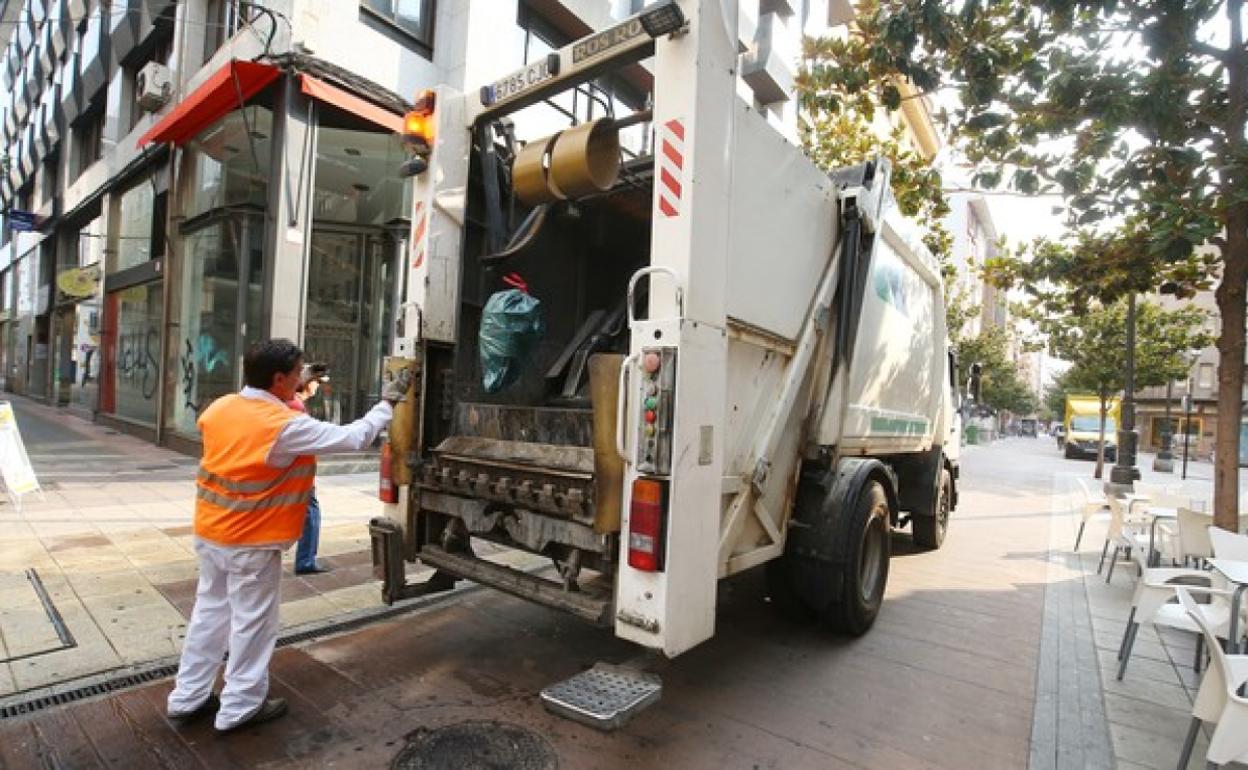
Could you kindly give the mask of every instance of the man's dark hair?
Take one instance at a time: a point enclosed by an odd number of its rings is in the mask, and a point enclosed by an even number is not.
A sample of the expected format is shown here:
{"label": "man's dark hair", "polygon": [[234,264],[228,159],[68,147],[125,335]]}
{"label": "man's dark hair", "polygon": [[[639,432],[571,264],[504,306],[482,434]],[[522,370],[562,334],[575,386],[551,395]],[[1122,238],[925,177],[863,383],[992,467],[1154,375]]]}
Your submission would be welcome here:
{"label": "man's dark hair", "polygon": [[298,364],[304,352],[290,340],[282,338],[276,338],[252,344],[244,358],[244,382],[250,387],[267,390],[272,385],[275,374],[291,372]]}

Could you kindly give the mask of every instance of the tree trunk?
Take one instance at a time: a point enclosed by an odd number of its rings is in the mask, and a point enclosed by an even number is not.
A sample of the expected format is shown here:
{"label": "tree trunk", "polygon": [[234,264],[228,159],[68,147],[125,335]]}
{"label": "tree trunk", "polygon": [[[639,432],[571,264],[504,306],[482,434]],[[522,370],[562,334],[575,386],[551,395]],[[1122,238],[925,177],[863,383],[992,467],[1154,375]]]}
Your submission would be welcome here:
{"label": "tree trunk", "polygon": [[1094,478],[1099,479],[1103,478],[1105,439],[1107,410],[1107,396],[1103,392],[1100,396],[1100,410],[1099,435],[1096,464],[1094,472]]}
{"label": "tree trunk", "polygon": [[1245,358],[1245,289],[1248,282],[1248,203],[1239,198],[1248,179],[1244,179],[1245,130],[1248,125],[1248,103],[1246,99],[1248,58],[1245,54],[1241,16],[1243,0],[1228,0],[1226,7],[1229,22],[1230,42],[1227,65],[1228,103],[1225,134],[1229,148],[1220,171],[1220,195],[1225,214],[1222,280],[1215,293],[1222,326],[1217,345],[1219,352],[1217,412],[1214,478],[1214,520],[1216,525],[1231,531],[1239,531],[1238,479],[1239,445]]}
{"label": "tree trunk", "polygon": [[1217,344],[1219,356],[1214,478],[1214,512],[1216,525],[1231,531],[1239,531],[1239,447],[1245,360],[1245,285],[1248,280],[1248,204],[1235,204],[1228,213],[1226,243],[1223,252],[1223,277],[1216,294],[1221,323],[1221,329]]}

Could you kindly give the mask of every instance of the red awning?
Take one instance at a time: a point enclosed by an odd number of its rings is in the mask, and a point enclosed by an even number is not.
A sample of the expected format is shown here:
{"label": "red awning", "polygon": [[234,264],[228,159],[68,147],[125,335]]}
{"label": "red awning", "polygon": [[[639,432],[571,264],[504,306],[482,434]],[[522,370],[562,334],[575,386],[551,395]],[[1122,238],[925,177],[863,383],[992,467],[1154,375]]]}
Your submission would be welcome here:
{"label": "red awning", "polygon": [[401,133],[403,129],[403,117],[354,95],[349,92],[306,74],[301,74],[302,92],[309,96],[339,108],[395,133]]}
{"label": "red awning", "polygon": [[183,144],[196,136],[204,129],[228,113],[244,105],[246,101],[280,76],[280,69],[271,65],[247,61],[232,60],[186,97],[168,114],[160,120],[138,140],[139,148],[152,142]]}

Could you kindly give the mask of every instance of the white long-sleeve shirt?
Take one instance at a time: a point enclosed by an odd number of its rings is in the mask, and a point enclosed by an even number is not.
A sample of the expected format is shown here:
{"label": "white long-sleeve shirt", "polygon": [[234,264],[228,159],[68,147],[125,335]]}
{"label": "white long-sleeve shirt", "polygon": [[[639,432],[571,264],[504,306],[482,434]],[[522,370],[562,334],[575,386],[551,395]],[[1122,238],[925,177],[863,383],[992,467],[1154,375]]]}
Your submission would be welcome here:
{"label": "white long-sleeve shirt", "polygon": [[[286,468],[299,456],[329,454],[339,452],[358,451],[368,447],[391,421],[393,414],[393,407],[387,401],[379,401],[365,416],[347,425],[338,425],[314,419],[306,414],[299,414],[286,425],[278,436],[266,460],[267,465],[277,468]],[[288,408],[279,398],[268,391],[247,386],[239,392],[243,398],[267,400]]]}

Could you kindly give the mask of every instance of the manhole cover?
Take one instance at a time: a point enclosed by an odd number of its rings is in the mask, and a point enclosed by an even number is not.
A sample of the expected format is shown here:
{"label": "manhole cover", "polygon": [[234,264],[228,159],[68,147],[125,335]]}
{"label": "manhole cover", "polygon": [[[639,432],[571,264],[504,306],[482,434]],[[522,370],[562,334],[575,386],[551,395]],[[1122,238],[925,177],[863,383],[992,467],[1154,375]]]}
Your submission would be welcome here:
{"label": "manhole cover", "polygon": [[541,735],[516,726],[490,721],[470,721],[429,730],[421,729],[408,736],[407,743],[391,763],[392,770],[556,770],[558,762],[552,747]]}

